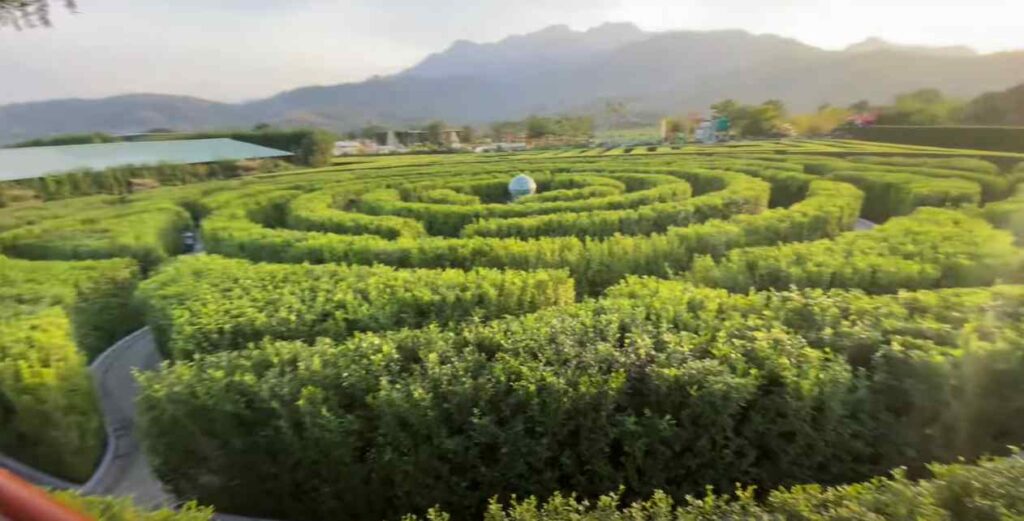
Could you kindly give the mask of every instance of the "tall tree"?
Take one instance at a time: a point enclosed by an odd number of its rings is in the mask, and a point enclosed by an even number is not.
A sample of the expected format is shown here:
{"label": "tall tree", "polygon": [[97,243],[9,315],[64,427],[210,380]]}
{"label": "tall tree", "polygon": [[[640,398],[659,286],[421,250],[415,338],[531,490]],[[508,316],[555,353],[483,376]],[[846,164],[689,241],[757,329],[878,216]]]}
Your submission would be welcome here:
{"label": "tall tree", "polygon": [[444,145],[443,136],[443,132],[446,127],[444,121],[436,120],[429,123],[423,128],[426,133],[426,141],[431,144],[439,146]]}
{"label": "tall tree", "polygon": [[[51,0],[0,0],[0,27],[12,27],[16,29],[39,27],[49,27],[51,23],[50,12]],[[75,0],[61,0],[63,4],[70,10],[74,10],[76,6]]]}

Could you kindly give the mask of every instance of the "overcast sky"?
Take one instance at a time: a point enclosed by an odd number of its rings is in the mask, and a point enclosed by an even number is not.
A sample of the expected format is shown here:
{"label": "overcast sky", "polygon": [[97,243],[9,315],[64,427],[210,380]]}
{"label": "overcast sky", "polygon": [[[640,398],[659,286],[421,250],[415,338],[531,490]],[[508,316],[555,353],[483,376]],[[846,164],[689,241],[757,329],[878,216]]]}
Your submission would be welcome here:
{"label": "overcast sky", "polygon": [[1024,48],[1024,0],[714,0],[132,0],[78,0],[79,14],[57,14],[54,29],[17,31],[0,28],[0,103],[64,97],[97,97],[132,92],[152,92],[193,95],[226,102],[257,98],[299,86],[347,82],[398,71],[460,39],[492,41],[559,23],[581,30],[608,21],[630,21],[647,30],[743,28],[756,33],[777,33],[825,48],[838,49],[873,35],[901,43],[942,45],[965,44],[985,52]]}

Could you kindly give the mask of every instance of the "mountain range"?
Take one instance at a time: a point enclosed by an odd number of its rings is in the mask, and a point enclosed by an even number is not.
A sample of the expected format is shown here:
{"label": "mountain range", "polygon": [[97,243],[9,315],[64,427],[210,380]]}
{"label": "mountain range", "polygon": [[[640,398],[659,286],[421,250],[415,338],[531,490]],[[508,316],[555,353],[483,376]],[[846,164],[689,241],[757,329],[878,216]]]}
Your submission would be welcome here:
{"label": "mountain range", "polygon": [[163,94],[132,94],[99,99],[63,99],[0,106],[0,144],[54,134],[84,132],[133,133],[155,128],[186,130],[248,127],[261,122],[282,126],[316,126],[336,130],[354,129],[367,124],[408,125],[439,118],[457,124],[477,124],[529,115],[568,112],[603,116],[610,101],[624,107],[631,117],[652,122],[661,115],[706,110],[709,105],[726,98],[751,103],[780,98],[792,111],[808,111],[823,103],[846,104],[863,99],[883,104],[899,93],[933,86],[951,96],[967,98],[1024,82],[1024,51],[980,54],[966,47],[901,46],[873,38],[838,51],[821,49],[785,37],[752,34],[741,30],[646,32],[629,23],[610,23],[579,32],[561,24],[487,44],[461,40],[397,74],[354,83],[299,88],[264,99],[234,104]]}

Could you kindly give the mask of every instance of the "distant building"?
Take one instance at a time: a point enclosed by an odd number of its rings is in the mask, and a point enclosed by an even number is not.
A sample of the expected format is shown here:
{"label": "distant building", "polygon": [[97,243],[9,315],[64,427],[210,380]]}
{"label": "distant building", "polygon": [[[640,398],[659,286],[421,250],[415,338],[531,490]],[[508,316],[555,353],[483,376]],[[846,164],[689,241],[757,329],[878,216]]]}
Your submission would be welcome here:
{"label": "distant building", "polygon": [[334,143],[333,154],[335,156],[351,155],[365,153],[363,144],[358,141],[338,141]]}
{"label": "distant building", "polygon": [[696,128],[694,138],[696,141],[704,144],[709,144],[717,142],[717,135],[714,122],[709,120],[699,122]]}
{"label": "distant building", "polygon": [[442,131],[442,143],[448,147],[459,148],[461,145],[459,133],[460,131],[456,129],[446,129]]}
{"label": "distant building", "polygon": [[196,164],[270,158],[281,158],[291,156],[289,152],[224,138],[211,139],[123,142],[94,144],[13,148],[0,148],[0,181],[29,179],[79,170],[102,170],[114,167],[155,165],[163,163],[174,164]]}
{"label": "distant building", "polygon": [[375,136],[375,140],[378,145],[390,147],[394,149],[400,149],[404,147],[411,147],[416,145],[423,144],[426,140],[427,131],[411,130],[390,130],[388,131],[379,133]]}

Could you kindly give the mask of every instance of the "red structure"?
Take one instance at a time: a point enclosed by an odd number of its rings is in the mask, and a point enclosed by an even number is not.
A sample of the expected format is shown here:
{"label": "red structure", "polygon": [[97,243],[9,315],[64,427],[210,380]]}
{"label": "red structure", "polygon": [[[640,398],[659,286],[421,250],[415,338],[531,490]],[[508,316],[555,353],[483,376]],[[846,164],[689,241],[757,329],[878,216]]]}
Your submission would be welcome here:
{"label": "red structure", "polygon": [[5,469],[0,469],[0,518],[9,521],[93,521],[92,519],[57,502],[42,490],[24,481]]}

